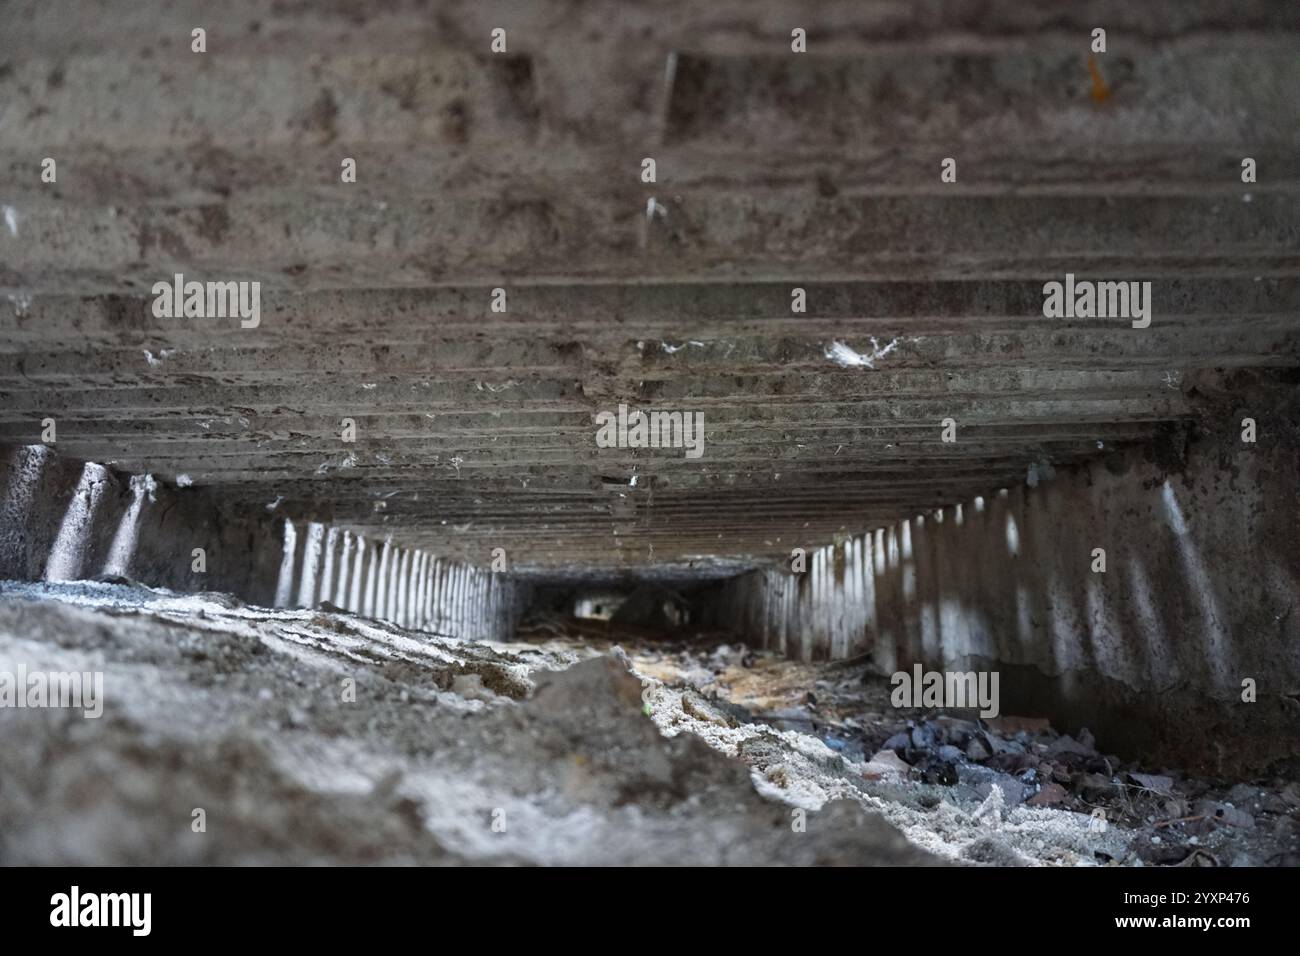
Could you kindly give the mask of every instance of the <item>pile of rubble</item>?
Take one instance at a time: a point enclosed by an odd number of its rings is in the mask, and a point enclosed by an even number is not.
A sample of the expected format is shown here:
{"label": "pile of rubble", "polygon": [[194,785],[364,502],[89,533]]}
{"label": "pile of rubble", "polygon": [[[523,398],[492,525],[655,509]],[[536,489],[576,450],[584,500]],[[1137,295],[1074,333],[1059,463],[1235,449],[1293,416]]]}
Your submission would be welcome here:
{"label": "pile of rubble", "polygon": [[[1199,866],[1300,864],[1300,782],[1277,777],[1234,783],[1201,779],[1163,768],[1153,770],[1100,751],[1086,727],[1073,735],[1056,732],[1045,719],[1005,716],[984,720],[970,714],[894,708],[887,679],[871,673],[867,659],[807,665],[726,641],[722,635],[678,642],[647,642],[628,632],[605,635],[626,649],[636,671],[680,695],[662,729],[687,729],[742,758],[764,754],[762,747],[728,746],[714,729],[690,725],[722,721],[734,729],[766,727],[783,735],[817,739],[839,762],[838,775],[866,805],[875,807],[931,851],[970,860],[990,848],[968,834],[939,845],[918,836],[927,823],[909,810],[933,811],[943,803],[1009,836],[1014,811],[1050,811],[1073,832],[1086,834],[1082,850],[1052,857],[1052,842],[1009,840],[1012,853],[990,853],[992,862],[1053,862]],[[797,774],[782,766],[771,773],[777,795],[789,800]],[[827,795],[844,796],[845,786],[827,785],[822,769],[816,773]],[[586,633],[581,642],[593,653],[601,645]],[[772,761],[749,760],[766,775]]]}
{"label": "pile of rubble", "polygon": [[505,865],[924,865],[940,863],[862,805],[842,799],[794,823],[792,807],[757,792],[746,767],[687,733],[666,738],[644,712],[641,685],[618,655],[485,644],[418,632],[336,611],[255,607],[216,593],[181,594],[129,584],[0,582],[0,673],[102,674],[104,707],[97,718],[67,707],[0,708],[0,864],[138,865],[500,864]]}
{"label": "pile of rubble", "polygon": [[[1205,781],[1163,773],[1147,773],[1113,755],[1099,753],[1092,735],[1084,728],[1076,737],[1055,732],[1045,720],[1009,717],[980,722],[939,715],[933,719],[908,720],[906,726],[887,739],[868,765],[868,773],[880,773],[882,768],[903,769],[912,780],[940,784],[982,799],[996,786],[1004,804],[1056,808],[1090,815],[1092,827],[1120,825],[1136,832],[1129,849],[1140,860],[1154,865],[1300,864],[1295,845],[1300,808],[1300,785],[1279,781],[1271,788],[1239,783],[1225,791]],[[1290,848],[1251,837],[1259,818],[1273,835],[1290,836]]]}
{"label": "pile of rubble", "polygon": [[670,643],[636,629],[583,622],[536,629],[509,643],[487,644],[416,632],[327,609],[276,610],[249,606],[218,593],[187,595],[116,583],[28,584],[0,583],[0,672],[103,673],[104,709],[94,720],[64,708],[0,708],[0,797],[0,861],[11,863],[191,863],[815,864],[1194,865],[1295,863],[1300,852],[1300,787],[1277,779],[1225,786],[1128,764],[1100,751],[1088,734],[1060,735],[1042,721],[896,710],[886,681],[869,673],[865,660],[807,665],[725,642],[721,635]]}

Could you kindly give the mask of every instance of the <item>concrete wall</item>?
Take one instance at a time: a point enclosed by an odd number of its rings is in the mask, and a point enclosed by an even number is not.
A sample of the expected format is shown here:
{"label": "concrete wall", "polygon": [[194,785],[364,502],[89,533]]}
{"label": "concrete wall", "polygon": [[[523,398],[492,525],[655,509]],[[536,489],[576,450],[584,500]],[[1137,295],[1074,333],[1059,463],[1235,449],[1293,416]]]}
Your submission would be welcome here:
{"label": "concrete wall", "polygon": [[[999,669],[1003,712],[1049,716],[1063,730],[1087,725],[1103,743],[1121,752],[1180,760],[1214,773],[1300,754],[1300,455],[1262,423],[1258,444],[1244,444],[1237,433],[1185,441],[1177,433],[1152,448],[1112,454],[1091,464],[1059,472],[1032,488],[1021,484],[809,553],[807,573],[756,572],[728,583],[723,611],[757,642],[804,660],[869,654],[882,674],[910,667]],[[1244,678],[1257,682],[1257,702],[1242,701]],[[1105,572],[1093,571],[1096,548],[1105,549]]]}
{"label": "concrete wall", "polygon": [[[100,465],[62,458],[45,445],[0,449],[0,580],[81,580],[114,575],[179,591],[222,591],[259,606],[315,606],[320,602],[408,627],[475,639],[504,639],[514,634],[523,593],[514,581],[384,540],[360,538],[338,528],[312,522],[290,522],[267,511],[236,514],[206,490],[166,486],[148,476],[124,476]],[[195,548],[202,548],[204,570],[196,570]]]}
{"label": "concrete wall", "polygon": [[526,588],[504,574],[493,574],[461,562],[445,560],[423,550],[396,546],[390,539],[378,540],[316,522],[285,522],[283,530],[281,564],[276,577],[275,606],[315,606],[322,601],[361,615],[389,621],[405,628],[431,631],[464,639],[505,641],[513,636],[526,600]]}
{"label": "concrete wall", "polygon": [[[236,515],[223,508],[204,490],[167,486],[147,476],[127,477],[97,464],[62,458],[45,445],[0,448],[0,579],[35,580],[75,580],[114,575],[180,591],[225,591],[258,605],[271,603],[279,560],[277,523],[267,515]],[[195,571],[195,548],[202,548],[205,571]]]}

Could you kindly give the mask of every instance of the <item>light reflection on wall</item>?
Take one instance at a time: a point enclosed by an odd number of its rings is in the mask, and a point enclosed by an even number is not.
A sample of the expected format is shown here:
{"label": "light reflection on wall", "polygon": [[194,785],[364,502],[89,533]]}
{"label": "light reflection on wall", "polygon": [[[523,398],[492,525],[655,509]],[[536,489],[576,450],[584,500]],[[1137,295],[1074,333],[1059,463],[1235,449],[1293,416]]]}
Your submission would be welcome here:
{"label": "light reflection on wall", "polygon": [[80,480],[63,518],[46,566],[45,581],[77,580],[81,575],[95,515],[109,474],[99,465],[87,463],[83,468]]}
{"label": "light reflection on wall", "polygon": [[131,501],[120,521],[103,568],[103,573],[129,577],[138,542],[142,510],[146,500],[153,501],[157,484],[151,475],[131,476],[130,484]]}

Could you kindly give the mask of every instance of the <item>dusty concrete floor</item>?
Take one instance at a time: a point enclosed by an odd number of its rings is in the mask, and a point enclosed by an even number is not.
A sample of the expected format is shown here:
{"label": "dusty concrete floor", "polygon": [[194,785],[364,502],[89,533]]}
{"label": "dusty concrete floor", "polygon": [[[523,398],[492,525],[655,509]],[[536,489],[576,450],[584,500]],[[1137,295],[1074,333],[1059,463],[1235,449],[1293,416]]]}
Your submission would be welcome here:
{"label": "dusty concrete floor", "polygon": [[[339,613],[260,609],[214,593],[187,595],[114,583],[39,584],[0,584],[0,671],[103,671],[105,706],[98,720],[70,710],[0,709],[0,863],[909,864],[949,861],[1002,864],[1295,863],[1299,790],[1281,780],[1227,794],[1194,780],[1146,778],[1146,789],[1108,758],[1043,728],[1017,735],[1011,721],[988,731],[952,718],[925,721],[890,708],[886,689],[852,662],[808,666],[714,641],[670,645],[627,630],[615,636],[570,622],[535,626],[511,644],[490,645],[433,637]],[[957,782],[943,782],[939,748],[964,741]],[[1040,807],[1021,802],[1054,780],[1062,780],[1060,801]],[[880,749],[911,719],[907,744],[890,741],[915,767]],[[1105,806],[1112,822],[1103,833],[1090,828],[1090,806]],[[198,808],[205,811],[206,832],[192,828]],[[355,701],[344,700],[347,680],[355,683]],[[973,739],[996,751],[981,758]]]}
{"label": "dusty concrete floor", "polygon": [[[811,816],[803,834],[791,831],[791,808],[757,793],[744,766],[687,734],[666,740],[642,712],[641,686],[614,657],[577,662],[578,654],[522,647],[510,652],[430,637],[342,614],[250,608],[219,594],[182,595],[128,586],[82,583],[56,586],[5,584],[0,595],[0,671],[104,671],[105,710],[97,720],[69,710],[0,709],[0,861],[7,864],[284,863],[719,864],[934,863],[877,816],[846,800]],[[192,832],[195,808],[206,812],[206,833]],[[342,700],[346,679],[355,680],[355,703]]]}

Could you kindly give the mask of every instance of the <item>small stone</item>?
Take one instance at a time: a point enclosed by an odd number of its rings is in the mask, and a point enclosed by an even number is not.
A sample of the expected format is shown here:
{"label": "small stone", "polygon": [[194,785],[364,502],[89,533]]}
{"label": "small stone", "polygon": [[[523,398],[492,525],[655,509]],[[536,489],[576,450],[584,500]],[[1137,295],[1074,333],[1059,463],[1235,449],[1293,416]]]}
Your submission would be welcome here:
{"label": "small stone", "polygon": [[1115,787],[1110,778],[1098,773],[1083,773],[1076,776],[1074,780],[1074,788],[1079,792],[1105,796],[1111,795],[1114,791]]}
{"label": "small stone", "polygon": [[990,735],[986,738],[994,753],[1001,754],[1019,755],[1025,753],[1025,748],[1023,744],[1013,740],[1006,740],[996,735]]}
{"label": "small stone", "polygon": [[867,764],[864,770],[864,774],[868,779],[875,780],[887,775],[898,774],[905,776],[910,772],[910,766],[899,758],[893,750],[885,749],[875,754]]}
{"label": "small stone", "polygon": [[1040,790],[1027,801],[1028,806],[1051,806],[1059,804],[1064,801],[1067,795],[1065,788],[1054,782],[1049,782],[1044,784]]}
{"label": "small stone", "polygon": [[883,745],[885,750],[895,751],[909,747],[911,743],[910,733],[904,731],[895,734],[886,740]]}
{"label": "small stone", "polygon": [[960,782],[971,787],[983,798],[987,798],[993,788],[1000,790],[1003,803],[1012,806],[1023,802],[1028,790],[1018,779],[983,766],[966,764],[958,767]]}
{"label": "small stone", "polygon": [[1173,779],[1167,776],[1136,773],[1130,772],[1127,776],[1145,790],[1165,796],[1169,795],[1173,786]]}
{"label": "small stone", "polygon": [[1047,749],[1048,756],[1054,757],[1064,754],[1075,754],[1081,756],[1095,756],[1095,751],[1091,746],[1087,746],[1068,735],[1064,735],[1051,743]]}

